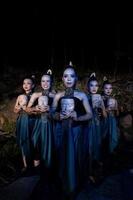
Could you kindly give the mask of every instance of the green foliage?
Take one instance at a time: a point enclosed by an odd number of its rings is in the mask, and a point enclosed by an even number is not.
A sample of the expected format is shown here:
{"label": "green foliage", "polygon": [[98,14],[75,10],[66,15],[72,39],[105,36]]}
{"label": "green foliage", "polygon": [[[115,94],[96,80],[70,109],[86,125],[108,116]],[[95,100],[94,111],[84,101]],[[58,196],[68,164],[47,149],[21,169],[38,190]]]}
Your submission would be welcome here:
{"label": "green foliage", "polygon": [[6,120],[3,125],[3,130],[8,133],[14,133],[15,132],[16,124],[14,121]]}
{"label": "green foliage", "polygon": [[3,162],[0,162],[0,186],[4,186],[4,185],[9,183],[15,178],[17,171],[17,164],[19,160],[20,155],[21,157],[19,149],[16,143],[16,138],[13,136],[9,134],[7,135],[1,135],[0,138],[0,160]]}

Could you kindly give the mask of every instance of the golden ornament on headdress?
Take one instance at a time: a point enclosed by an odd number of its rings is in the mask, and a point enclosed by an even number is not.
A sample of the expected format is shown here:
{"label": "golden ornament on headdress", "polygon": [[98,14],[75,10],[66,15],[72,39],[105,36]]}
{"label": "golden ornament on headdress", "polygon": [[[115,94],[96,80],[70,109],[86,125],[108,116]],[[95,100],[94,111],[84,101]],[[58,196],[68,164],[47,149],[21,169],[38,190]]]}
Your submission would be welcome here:
{"label": "golden ornament on headdress", "polygon": [[70,64],[68,65],[73,67],[72,61],[70,61],[69,63]]}
{"label": "golden ornament on headdress", "polygon": [[48,69],[47,74],[52,75],[52,70],[50,69]]}
{"label": "golden ornament on headdress", "polygon": [[35,79],[35,75],[34,74],[30,77],[34,79]]}
{"label": "golden ornament on headdress", "polygon": [[96,73],[94,72],[89,76],[92,77],[96,77]]}
{"label": "golden ornament on headdress", "polygon": [[107,77],[105,75],[103,78],[103,81],[107,81]]}

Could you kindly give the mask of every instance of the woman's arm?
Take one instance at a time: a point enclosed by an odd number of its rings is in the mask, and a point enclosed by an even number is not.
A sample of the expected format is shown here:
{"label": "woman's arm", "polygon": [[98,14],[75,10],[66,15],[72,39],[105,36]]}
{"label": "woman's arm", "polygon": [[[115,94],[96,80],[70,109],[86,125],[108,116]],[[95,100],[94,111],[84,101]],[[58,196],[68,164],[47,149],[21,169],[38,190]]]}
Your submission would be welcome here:
{"label": "woman's arm", "polygon": [[74,120],[79,121],[84,121],[88,120],[92,118],[92,113],[90,105],[87,97],[85,93],[80,93],[80,97],[82,101],[84,109],[85,109],[86,113],[85,115],[80,116],[76,118],[74,118]]}
{"label": "woman's arm", "polygon": [[60,115],[60,111],[57,111],[57,106],[58,108],[59,99],[65,94],[62,92],[58,92],[60,93],[57,93],[54,97],[51,109],[51,114],[52,112],[53,119],[58,120],[66,119],[65,118],[65,116],[61,114]]}
{"label": "woman's arm", "polygon": [[53,119],[58,120],[60,120],[60,114],[61,113],[57,112],[56,111],[58,104],[58,102],[60,98],[60,93],[57,93],[54,97],[53,102],[51,107],[51,111],[53,118]]}
{"label": "woman's arm", "polygon": [[41,94],[42,93],[33,93],[30,99],[26,109],[26,112],[31,113],[36,113],[40,111],[39,107],[38,106],[34,106],[35,101],[38,99]]}
{"label": "woman's arm", "polygon": [[102,111],[102,115],[105,119],[107,117],[107,113],[105,107],[104,102],[105,101],[101,100],[101,107]]}
{"label": "woman's arm", "polygon": [[14,113],[18,114],[21,110],[21,107],[19,105],[19,97],[18,95],[14,108],[13,112],[14,110]]}

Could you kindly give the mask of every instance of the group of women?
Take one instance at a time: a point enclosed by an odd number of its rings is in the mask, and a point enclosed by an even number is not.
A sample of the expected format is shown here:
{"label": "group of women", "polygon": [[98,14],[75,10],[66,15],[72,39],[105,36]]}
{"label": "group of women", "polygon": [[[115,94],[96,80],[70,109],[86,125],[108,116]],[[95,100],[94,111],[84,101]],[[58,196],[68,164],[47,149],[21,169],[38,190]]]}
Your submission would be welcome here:
{"label": "group of women", "polygon": [[114,151],[118,144],[119,138],[119,133],[117,123],[118,108],[117,101],[112,95],[112,85],[108,80],[104,80],[103,85],[103,93],[99,95],[98,91],[99,85],[94,72],[88,79],[87,87],[88,93],[83,92],[76,88],[76,84],[78,79],[77,75],[73,66],[70,63],[64,70],[62,78],[64,86],[64,90],[60,92],[52,91],[53,79],[51,70],[48,70],[41,78],[41,84],[42,92],[34,92],[35,83],[33,78],[26,77],[23,82],[23,87],[24,93],[18,96],[14,109],[14,112],[18,114],[16,126],[16,132],[17,140],[21,150],[25,170],[30,165],[36,167],[43,165],[45,170],[51,168],[60,180],[63,191],[68,194],[74,193],[88,178],[94,181],[94,175],[95,163],[99,166],[102,165],[103,158]]}

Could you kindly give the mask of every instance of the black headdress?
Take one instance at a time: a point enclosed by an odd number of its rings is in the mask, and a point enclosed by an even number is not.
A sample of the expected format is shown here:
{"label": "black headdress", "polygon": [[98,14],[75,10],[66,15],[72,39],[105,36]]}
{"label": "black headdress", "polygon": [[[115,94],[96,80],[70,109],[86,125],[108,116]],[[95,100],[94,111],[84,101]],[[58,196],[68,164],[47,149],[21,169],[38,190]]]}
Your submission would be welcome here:
{"label": "black headdress", "polygon": [[103,83],[102,87],[103,89],[106,84],[111,84],[111,83],[107,78],[105,75],[103,78]]}
{"label": "black headdress", "polygon": [[72,61],[69,61],[69,63],[66,67],[66,68],[70,68],[68,67],[73,68],[73,66]]}
{"label": "black headdress", "polygon": [[35,75],[34,74],[30,76],[26,76],[23,78],[23,82],[25,79],[29,79],[33,82],[34,86],[36,83],[35,79]]}
{"label": "black headdress", "polygon": [[52,84],[53,82],[53,77],[52,70],[50,69],[48,69],[42,76],[46,75],[50,76],[51,82]]}
{"label": "black headdress", "polygon": [[87,86],[89,86],[90,82],[93,81],[97,81],[96,74],[94,71],[90,76],[88,80]]}
{"label": "black headdress", "polygon": [[72,61],[69,61],[69,64],[65,66],[64,71],[68,68],[70,68],[74,70],[75,70],[73,65]]}

